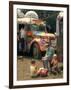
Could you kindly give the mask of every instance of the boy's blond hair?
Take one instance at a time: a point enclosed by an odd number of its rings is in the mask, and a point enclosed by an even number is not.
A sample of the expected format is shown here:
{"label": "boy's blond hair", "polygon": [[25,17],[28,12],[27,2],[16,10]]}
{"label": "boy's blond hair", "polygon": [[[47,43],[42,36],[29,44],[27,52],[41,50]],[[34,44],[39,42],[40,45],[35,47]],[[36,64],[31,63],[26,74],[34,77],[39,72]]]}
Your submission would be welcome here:
{"label": "boy's blond hair", "polygon": [[57,57],[57,54],[54,54],[53,57]]}

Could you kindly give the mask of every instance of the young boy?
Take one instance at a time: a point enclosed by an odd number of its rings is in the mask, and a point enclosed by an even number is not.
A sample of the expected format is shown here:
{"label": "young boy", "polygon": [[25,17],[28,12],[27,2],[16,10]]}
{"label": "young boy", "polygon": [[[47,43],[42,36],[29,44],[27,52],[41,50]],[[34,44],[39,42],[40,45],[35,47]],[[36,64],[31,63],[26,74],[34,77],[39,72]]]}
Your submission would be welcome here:
{"label": "young boy", "polygon": [[31,61],[30,70],[30,74],[32,78],[34,78],[38,76],[47,76],[48,72],[47,69],[42,68],[38,68],[38,66],[37,66],[35,61]]}
{"label": "young boy", "polygon": [[39,75],[37,73],[38,69],[35,61],[33,59],[31,62],[30,69],[30,73],[31,77],[37,77]]}
{"label": "young boy", "polygon": [[57,58],[57,55],[55,54],[54,53],[51,63],[52,66],[51,69],[54,74],[58,74],[56,73],[60,72],[59,67],[58,66],[59,62]]}

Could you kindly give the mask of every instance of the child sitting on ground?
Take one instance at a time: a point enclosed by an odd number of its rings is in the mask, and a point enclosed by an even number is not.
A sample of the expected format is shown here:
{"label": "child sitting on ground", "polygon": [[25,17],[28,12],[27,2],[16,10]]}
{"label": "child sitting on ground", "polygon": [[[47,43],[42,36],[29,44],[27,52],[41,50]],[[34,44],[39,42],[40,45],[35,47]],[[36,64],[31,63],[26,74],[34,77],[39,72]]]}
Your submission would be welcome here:
{"label": "child sitting on ground", "polygon": [[57,58],[57,56],[58,55],[54,54],[51,62],[51,69],[52,73],[56,74],[60,72],[58,64],[59,64],[59,62]]}
{"label": "child sitting on ground", "polygon": [[47,76],[47,70],[43,68],[38,68],[38,66],[37,66],[35,61],[31,61],[30,69],[30,73],[32,78],[40,76]]}
{"label": "child sitting on ground", "polygon": [[37,77],[38,76],[37,73],[38,69],[35,61],[33,60],[32,59],[30,67],[30,71],[31,77]]}

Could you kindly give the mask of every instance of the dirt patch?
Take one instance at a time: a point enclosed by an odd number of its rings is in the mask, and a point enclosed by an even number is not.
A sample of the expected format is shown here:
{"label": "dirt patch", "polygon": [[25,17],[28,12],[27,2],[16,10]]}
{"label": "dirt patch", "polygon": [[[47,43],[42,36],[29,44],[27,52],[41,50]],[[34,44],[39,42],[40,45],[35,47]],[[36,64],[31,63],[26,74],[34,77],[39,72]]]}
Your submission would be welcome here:
{"label": "dirt patch", "polygon": [[[18,58],[17,61],[17,80],[29,80],[33,79],[33,80],[46,79],[52,79],[59,78],[63,78],[63,72],[62,72],[59,74],[55,75],[51,73],[49,73],[47,77],[43,77],[31,78],[30,75],[30,63],[32,59],[33,58],[26,57],[22,57],[24,58]],[[37,64],[39,68],[42,67],[43,67],[42,61],[40,60],[36,60],[36,64]]]}

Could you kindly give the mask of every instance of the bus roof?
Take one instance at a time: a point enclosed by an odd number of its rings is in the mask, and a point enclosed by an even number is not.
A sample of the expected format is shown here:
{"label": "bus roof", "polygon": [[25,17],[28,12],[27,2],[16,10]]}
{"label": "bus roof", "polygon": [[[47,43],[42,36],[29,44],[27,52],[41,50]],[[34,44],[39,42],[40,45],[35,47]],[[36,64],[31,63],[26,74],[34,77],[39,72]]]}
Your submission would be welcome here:
{"label": "bus roof", "polygon": [[17,23],[22,24],[38,24],[36,25],[45,24],[43,23],[45,22],[40,19],[28,18],[18,18],[17,21]]}

